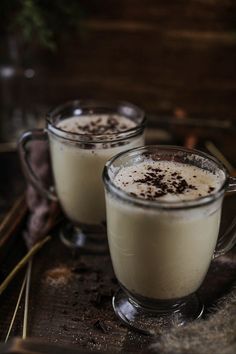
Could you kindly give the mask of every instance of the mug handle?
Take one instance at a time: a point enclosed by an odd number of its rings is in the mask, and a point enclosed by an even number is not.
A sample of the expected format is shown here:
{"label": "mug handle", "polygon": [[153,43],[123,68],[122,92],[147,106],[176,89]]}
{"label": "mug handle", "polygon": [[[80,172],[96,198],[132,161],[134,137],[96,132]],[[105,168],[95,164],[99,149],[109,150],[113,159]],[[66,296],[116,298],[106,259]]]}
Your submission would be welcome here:
{"label": "mug handle", "polygon": [[27,131],[23,133],[19,140],[18,144],[18,148],[21,162],[22,164],[23,172],[25,176],[29,183],[33,185],[40,194],[43,197],[48,199],[52,201],[59,201],[55,192],[55,188],[52,186],[47,189],[45,188],[39,178],[38,178],[33,170],[28,158],[27,144],[32,141],[37,140],[46,140],[47,138],[47,131],[44,129],[34,129],[36,130]]}
{"label": "mug handle", "polygon": [[[233,248],[236,243],[236,217],[234,217],[228,228],[226,230],[223,235],[219,237],[216,248],[213,255],[213,259],[217,258],[225,254]],[[236,177],[229,177],[229,181],[228,186],[226,190],[226,193],[235,192],[236,190]]]}

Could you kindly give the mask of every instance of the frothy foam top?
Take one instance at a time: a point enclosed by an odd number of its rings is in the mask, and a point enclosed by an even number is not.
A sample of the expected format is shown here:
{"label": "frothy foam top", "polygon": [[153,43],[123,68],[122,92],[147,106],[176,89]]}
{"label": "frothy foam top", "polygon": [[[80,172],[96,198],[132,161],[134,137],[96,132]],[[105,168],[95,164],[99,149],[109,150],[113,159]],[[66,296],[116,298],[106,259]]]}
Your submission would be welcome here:
{"label": "frothy foam top", "polygon": [[117,114],[105,114],[101,115],[97,114],[90,114],[92,115],[87,115],[71,117],[61,121],[56,126],[67,132],[90,135],[110,134],[122,132],[132,128],[136,127],[136,123],[128,118]]}
{"label": "frothy foam top", "polygon": [[131,166],[124,167],[119,171],[114,180],[115,185],[131,195],[140,197],[149,200],[176,201],[193,200],[197,198],[210,195],[221,188],[224,178],[224,174],[220,170],[216,174],[191,165],[170,161],[147,161]]}

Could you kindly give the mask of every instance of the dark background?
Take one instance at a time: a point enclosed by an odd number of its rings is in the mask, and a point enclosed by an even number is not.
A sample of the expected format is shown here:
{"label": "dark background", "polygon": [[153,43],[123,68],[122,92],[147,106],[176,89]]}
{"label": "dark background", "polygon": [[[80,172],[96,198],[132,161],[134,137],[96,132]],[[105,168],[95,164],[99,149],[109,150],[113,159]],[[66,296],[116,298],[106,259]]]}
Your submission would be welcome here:
{"label": "dark background", "polygon": [[199,1],[114,0],[82,1],[85,14],[79,35],[73,35],[61,44],[58,52],[54,55],[45,55],[41,64],[41,71],[38,76],[38,83],[43,101],[51,105],[57,104],[67,99],[78,97],[118,98],[128,100],[141,106],[148,112],[162,113],[171,112],[178,107],[184,108],[189,115],[209,118],[216,117],[222,119],[235,116],[235,105],[236,83],[235,69],[236,55],[236,3],[232,1],[205,0]]}
{"label": "dark background", "polygon": [[[69,32],[59,40],[57,51],[53,52],[37,47],[32,41],[27,65],[35,70],[34,77],[25,81],[10,98],[13,105],[24,101],[24,107],[44,113],[47,109],[68,99],[87,97],[128,100],[139,105],[149,113],[162,114],[171,114],[180,108],[187,112],[188,116],[207,119],[217,118],[222,119],[235,119],[235,105],[236,83],[235,67],[236,57],[236,3],[232,0],[184,0],[180,1],[132,0],[84,0],[80,2],[83,15],[80,21],[80,30]],[[26,55],[21,51],[20,56]],[[28,126],[32,127],[32,121]]]}
{"label": "dark background", "polygon": [[[87,97],[105,99],[119,99],[133,102],[143,108],[149,116],[148,125],[156,129],[152,132],[148,131],[148,143],[157,143],[186,144],[186,137],[192,137],[197,148],[204,149],[206,140],[212,140],[232,164],[236,165],[235,145],[236,67],[236,2],[232,0],[178,0],[174,1],[154,0],[79,0],[82,15],[79,20],[80,26],[78,30],[70,31],[59,37],[56,51],[47,50],[31,40],[26,50],[17,44],[19,38],[16,33],[16,50],[12,52],[5,36],[0,31],[0,70],[7,65],[16,69],[14,75],[6,79],[0,74],[0,152],[16,151],[16,142],[20,134],[25,130],[44,125],[45,114],[49,109],[70,99]],[[3,170],[8,167],[2,176],[0,208],[8,202],[8,190],[5,186],[11,175],[18,176],[19,162],[10,154],[1,156],[4,161]],[[167,118],[172,116],[197,119],[199,130],[196,125],[182,128],[168,124]],[[232,125],[227,129],[214,129],[209,126],[202,126],[202,122],[232,120]],[[16,194],[22,187],[20,176],[12,182],[11,190]],[[34,69],[34,75],[30,78],[25,78],[25,69]],[[155,132],[159,128],[163,128],[159,121],[167,121],[163,132]]]}

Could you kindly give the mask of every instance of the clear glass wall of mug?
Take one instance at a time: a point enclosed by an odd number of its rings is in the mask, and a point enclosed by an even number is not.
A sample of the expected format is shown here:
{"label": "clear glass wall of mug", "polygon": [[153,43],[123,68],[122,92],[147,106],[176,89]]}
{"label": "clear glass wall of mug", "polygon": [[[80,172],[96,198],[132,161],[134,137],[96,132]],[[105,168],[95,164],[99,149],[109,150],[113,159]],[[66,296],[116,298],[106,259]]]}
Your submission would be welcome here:
{"label": "clear glass wall of mug", "polygon": [[[203,307],[196,293],[204,279],[212,259],[228,251],[235,243],[235,219],[226,233],[218,239],[223,198],[226,191],[236,190],[236,179],[229,177],[226,170],[219,161],[204,153],[179,147],[157,146],[150,146],[130,150],[122,153],[108,161],[104,169],[103,176],[106,194],[108,240],[114,270],[121,287],[113,299],[113,307],[119,318],[129,326],[145,334],[155,332],[160,324],[167,325],[174,320],[181,324],[200,317],[203,311]],[[173,199],[167,200],[149,200],[129,192],[117,186],[114,181],[119,172],[132,165],[137,171],[139,164],[163,160],[168,169],[168,163],[179,162],[183,169],[185,165],[196,167],[210,173],[219,175],[219,188],[209,194],[190,200]],[[134,178],[131,173],[127,178]],[[161,174],[165,173],[164,169]]]}
{"label": "clear glass wall of mug", "polygon": [[[105,162],[111,157],[124,150],[144,144],[144,135],[145,119],[144,112],[139,108],[129,103],[121,102],[104,102],[93,100],[75,100],[59,106],[50,112],[46,120],[46,129],[41,131],[29,131],[23,134],[19,143],[19,149],[25,174],[30,182],[45,196],[51,199],[59,201],[64,212],[70,221],[61,230],[62,241],[69,246],[82,248],[87,251],[96,252],[104,249],[104,242],[105,202],[103,186],[101,175]],[[132,127],[115,133],[82,134],[62,129],[58,124],[67,121],[72,117],[80,119],[84,117],[100,116],[105,115],[123,117],[132,123]],[[32,140],[49,139],[52,168],[55,184],[54,191],[45,190],[34,174],[28,162],[27,155],[27,144]]]}

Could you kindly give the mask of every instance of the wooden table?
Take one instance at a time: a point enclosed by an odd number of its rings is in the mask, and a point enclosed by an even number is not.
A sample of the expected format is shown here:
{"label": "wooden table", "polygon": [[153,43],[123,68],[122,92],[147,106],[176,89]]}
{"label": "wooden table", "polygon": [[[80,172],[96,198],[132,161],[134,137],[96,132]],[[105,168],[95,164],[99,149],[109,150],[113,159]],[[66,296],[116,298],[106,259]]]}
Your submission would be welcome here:
{"label": "wooden table", "polygon": [[[129,330],[121,324],[114,314],[111,303],[112,296],[118,285],[113,273],[109,254],[99,255],[83,255],[78,252],[74,253],[62,244],[58,235],[58,229],[54,229],[52,239],[33,260],[33,268],[29,308],[29,336],[39,338],[46,342],[73,346],[79,350],[105,350],[121,352],[146,352],[149,345],[154,339],[150,337],[139,335]],[[224,294],[228,292],[235,280],[236,263],[230,264],[219,260],[214,261],[199,293],[206,306],[206,315],[211,306]],[[0,154],[1,174],[1,190],[4,201],[1,205],[1,211],[4,212],[17,194],[25,188],[16,152],[6,154]],[[0,339],[4,340],[17,298],[25,271],[22,271],[1,296],[0,310],[1,316]],[[235,145],[235,133],[232,129],[225,131],[211,129],[207,135],[208,139],[213,140],[232,163],[236,166]],[[25,252],[25,247],[21,237],[23,232],[20,230],[8,252],[0,269],[0,276],[1,282],[12,267]],[[184,143],[186,136],[193,131],[192,127],[178,128],[164,125],[162,129],[169,135],[168,143]],[[224,228],[228,221],[234,216],[236,196],[233,195],[225,199],[222,228]],[[23,307],[21,306],[11,335],[21,336],[22,330]],[[156,143],[160,134],[160,128],[150,121],[149,143]],[[198,128],[198,147],[204,149],[205,136],[204,129]],[[232,258],[236,253],[235,248],[231,253]]]}

